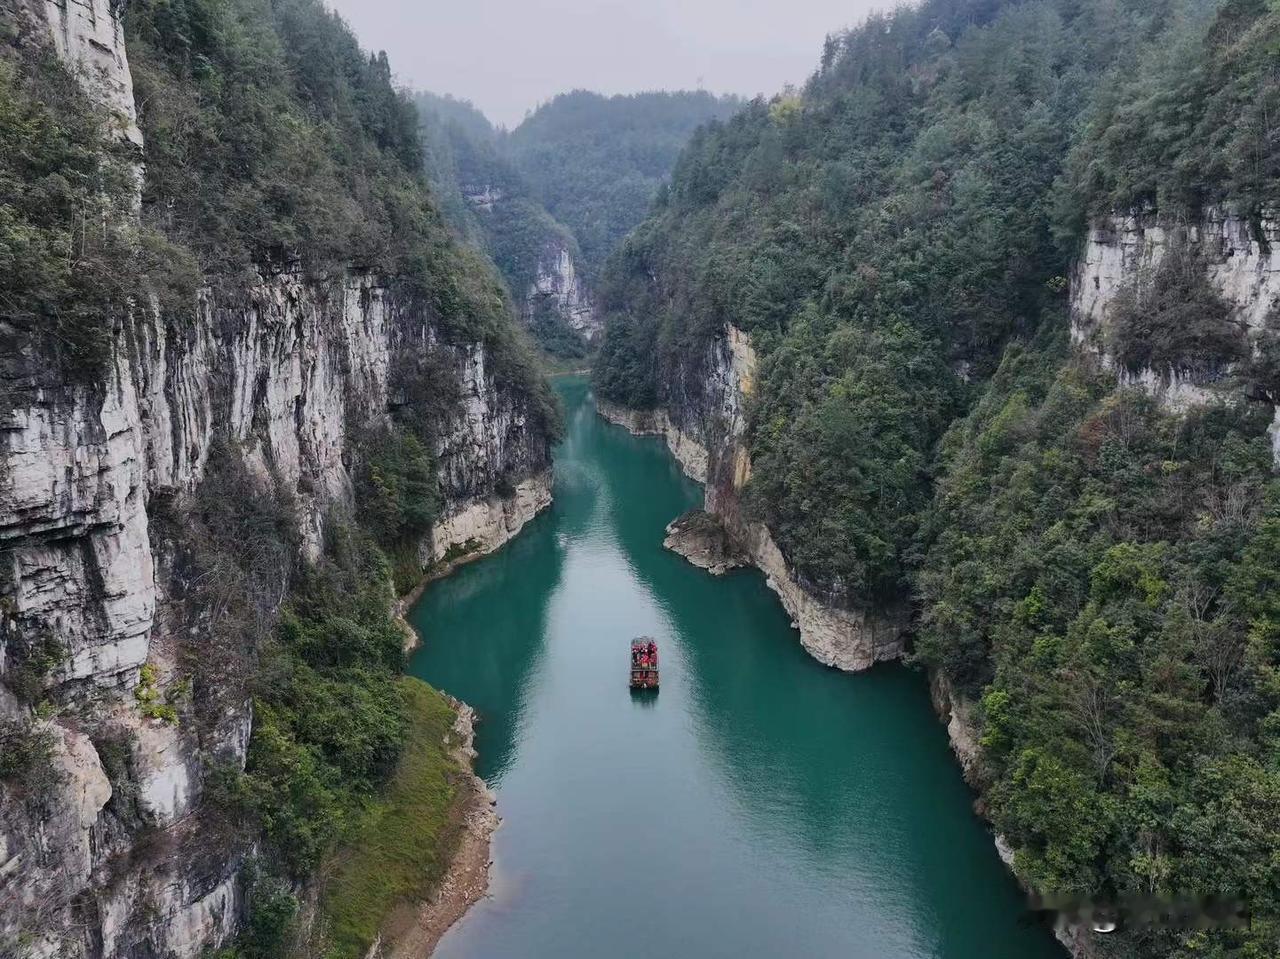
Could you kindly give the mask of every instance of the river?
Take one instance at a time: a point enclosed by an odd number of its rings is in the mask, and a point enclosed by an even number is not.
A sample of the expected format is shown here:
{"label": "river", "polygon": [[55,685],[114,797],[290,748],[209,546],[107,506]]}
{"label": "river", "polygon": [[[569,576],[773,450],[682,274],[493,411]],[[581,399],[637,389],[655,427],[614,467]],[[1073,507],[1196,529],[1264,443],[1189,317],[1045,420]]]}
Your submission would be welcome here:
{"label": "river", "polygon": [[[1029,922],[1023,897],[995,853],[931,707],[924,677],[894,664],[853,676],[824,667],[805,654],[780,604],[756,570],[715,578],[661,548],[665,524],[703,499],[657,438],[637,438],[597,417],[585,379],[558,380],[566,411],[566,437],[556,453],[554,505],[503,550],[431,585],[409,617],[425,641],[409,671],[474,705],[479,713],[477,770],[496,792],[503,823],[495,835],[492,892],[446,935],[435,955],[472,959],[608,957],[855,957],[859,959],[1063,959],[1049,932]],[[629,639],[643,633],[659,638],[663,684],[656,696],[633,698],[626,685]]]}

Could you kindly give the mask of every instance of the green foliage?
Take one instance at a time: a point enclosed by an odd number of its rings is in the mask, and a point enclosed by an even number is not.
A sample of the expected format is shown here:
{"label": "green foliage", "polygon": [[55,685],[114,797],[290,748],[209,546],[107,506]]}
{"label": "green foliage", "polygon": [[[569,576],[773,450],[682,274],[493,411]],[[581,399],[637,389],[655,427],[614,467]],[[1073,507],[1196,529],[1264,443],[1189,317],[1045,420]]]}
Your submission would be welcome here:
{"label": "green foliage", "polygon": [[463,772],[449,752],[449,735],[456,713],[445,698],[419,680],[405,676],[399,680],[408,718],[407,744],[402,757],[382,796],[369,806],[335,858],[321,893],[321,907],[331,945],[327,954],[335,959],[356,959],[366,954],[394,905],[426,899],[442,879],[461,831],[459,819],[453,813],[457,779]]}
{"label": "green foliage", "polygon": [[543,206],[571,231],[581,248],[583,268],[588,278],[594,278],[608,256],[630,230],[640,223],[693,130],[710,119],[727,117],[742,105],[733,97],[718,98],[704,92],[657,92],[608,97],[581,90],[559,95],[533,112],[505,139],[504,150]]}
{"label": "green foliage", "polygon": [[255,878],[249,893],[250,906],[247,924],[240,938],[240,950],[245,959],[273,959],[283,954],[294,933],[294,920],[298,910],[298,902],[285,883],[274,878]]}
{"label": "green foliage", "polygon": [[167,693],[162,694],[158,687],[158,674],[155,665],[147,662],[140,669],[139,681],[134,690],[134,697],[144,718],[162,721],[175,726],[179,718],[176,704],[189,690],[189,682],[176,683]]}
{"label": "green foliage", "polygon": [[618,313],[611,317],[605,329],[603,340],[593,373],[593,382],[603,397],[631,408],[650,409],[658,403],[656,342],[658,330],[655,324],[626,313]]}
{"label": "green foliage", "polygon": [[50,765],[55,744],[54,735],[49,729],[30,721],[0,720],[0,791],[17,788],[28,794],[41,794],[57,779]]}
{"label": "green foliage", "polygon": [[904,587],[905,565],[902,546],[911,542],[918,514],[928,501],[925,478],[931,437],[952,405],[949,372],[937,362],[935,349],[906,325],[871,333],[809,310],[794,319],[786,343],[770,354],[760,373],[761,400],[754,414],[753,473],[748,499],[780,540],[790,544],[789,561],[814,579],[860,601],[893,599]]}
{"label": "green foliage", "polygon": [[298,934],[297,916],[299,905],[287,882],[277,877],[260,874],[257,862],[251,861],[245,871],[246,879],[247,919],[240,933],[231,945],[206,954],[204,959],[279,959],[296,954],[293,946]]}
{"label": "green foliage", "polygon": [[[576,260],[580,255],[572,233],[544,209],[521,174],[505,155],[500,137],[480,112],[466,102],[420,92],[416,101],[422,120],[429,176],[449,215],[452,226],[492,258],[517,301],[523,298],[533,283],[539,267],[560,249],[568,250]],[[488,194],[494,201],[484,207],[474,205],[468,197]]]}
{"label": "green foliage", "polygon": [[46,690],[54,673],[67,659],[67,650],[52,634],[44,634],[34,637],[23,635],[21,631],[7,625],[3,628],[9,662],[4,681],[6,685],[21,702],[30,705],[37,705],[44,699]]}
{"label": "green foliage", "polygon": [[1275,69],[1280,31],[1280,11],[1265,0],[1227,0],[1221,3],[1184,4],[1187,11],[1164,41],[1150,46],[1136,63],[1117,65],[1087,114],[1084,132],[1073,152],[1064,181],[1062,228],[1068,236],[1080,236],[1087,213],[1150,206],[1169,214],[1196,213],[1207,204],[1230,201],[1253,216],[1280,197],[1280,162],[1274,118],[1280,108],[1280,79]]}
{"label": "green foliage", "polygon": [[260,655],[254,700],[255,723],[245,775],[230,785],[226,799],[256,814],[281,866],[297,877],[312,871],[390,775],[404,745],[406,730],[404,696],[396,681],[403,664],[403,635],[391,617],[392,595],[385,561],[372,543],[353,534],[341,536],[321,563],[303,573],[281,618],[276,635]]}
{"label": "green foliage", "polygon": [[342,20],[318,0],[140,0],[126,8],[125,23],[142,129],[147,143],[142,219],[170,240],[192,251],[205,279],[236,294],[262,271],[297,264],[312,277],[328,276],[349,267],[381,273],[452,342],[484,344],[495,376],[527,400],[533,428],[549,434],[557,430],[557,410],[526,341],[516,329],[502,283],[481,255],[454,240],[426,185],[417,110],[394,86],[385,54],[366,55]]}
{"label": "green foliage", "polygon": [[[928,495],[927,460],[947,424],[966,399],[965,381],[987,377],[1009,335],[1060,309],[1068,260],[1052,238],[1053,190],[1090,80],[1092,21],[1108,3],[981,4],[936,0],[886,16],[832,41],[826,61],[802,95],[755,101],[731,119],[699,129],[677,164],[666,196],[610,263],[601,292],[609,326],[596,369],[596,385],[606,399],[648,405],[694,392],[709,341],[730,324],[750,333],[763,362],[750,436],[753,462],[761,462],[755,500],[803,578],[841,601],[859,603],[895,588]],[[1123,50],[1138,43],[1148,17],[1134,13],[1105,41]]]}
{"label": "green foliage", "polygon": [[[114,322],[126,316],[144,290],[153,287],[163,297],[182,286],[195,298],[186,258],[156,233],[136,227],[130,216],[136,182],[134,149],[111,133],[105,112],[92,104],[43,36],[25,35],[16,5],[6,1],[0,13],[11,29],[0,36],[0,318],[10,330],[7,336],[40,343],[42,355],[54,358],[63,375],[92,380],[106,359]],[[20,347],[10,345],[6,352],[16,355]]]}
{"label": "green foliage", "polygon": [[[1244,897],[1259,916],[1274,916],[1279,903],[1274,851],[1280,844],[1273,808],[1280,790],[1272,717],[1280,703],[1277,648],[1269,636],[1269,586],[1280,583],[1280,553],[1271,550],[1274,485],[1265,411],[1244,406],[1213,407],[1180,417],[1164,414],[1142,393],[1113,392],[1109,379],[1083,364],[1059,365],[1062,347],[1050,341],[1033,347],[1013,345],[981,402],[948,432],[917,584],[922,613],[915,656],[981,702],[990,816],[1017,849],[1017,869],[1043,893]],[[1126,939],[1131,955],[1167,955],[1181,940],[1172,933]],[[1236,934],[1209,937],[1224,945]]]}
{"label": "green foliage", "polygon": [[529,321],[530,333],[541,348],[552,357],[558,359],[583,359],[589,354],[589,347],[582,335],[570,327],[562,315],[545,299],[539,299],[534,302]]}
{"label": "green foliage", "polygon": [[356,493],[360,523],[387,549],[406,541],[415,541],[429,531],[439,511],[441,501],[435,458],[418,438],[404,429],[389,428],[375,431],[361,442],[359,448],[359,467],[356,474]]}
{"label": "green foliage", "polygon": [[144,217],[197,253],[202,269],[217,276],[236,276],[264,257],[301,257],[314,271],[352,263],[392,269],[418,245],[432,243],[432,213],[413,176],[420,167],[415,114],[394,90],[385,56],[366,56],[341,20],[313,0],[148,0],[130,5],[124,18],[147,152]]}
{"label": "green foliage", "polygon": [[[608,326],[593,376],[600,397],[717,422],[703,398],[713,342],[731,325],[750,333],[760,361],[747,412],[752,472],[746,504],[769,528],[804,584],[834,601],[873,611],[910,601],[918,611],[914,660],[945,675],[960,696],[979,703],[988,814],[1016,848],[1018,872],[1046,894],[1245,896],[1257,919],[1250,930],[1130,933],[1108,939],[1108,956],[1272,956],[1280,909],[1276,802],[1280,781],[1280,500],[1267,431],[1271,409],[1239,399],[1174,417],[1069,350],[1065,294],[1076,243],[1094,212],[1150,206],[1172,217],[1225,202],[1255,221],[1276,196],[1277,6],[1259,0],[1037,0],[924,0],[828,40],[819,70],[802,92],[759,101],[695,133],[653,211],[610,260],[601,285]],[[1245,374],[1253,395],[1280,396],[1280,318],[1248,339],[1208,280],[1198,248],[1174,244],[1155,271],[1117,298],[1109,344],[1124,365],[1215,380],[1228,366]]]}

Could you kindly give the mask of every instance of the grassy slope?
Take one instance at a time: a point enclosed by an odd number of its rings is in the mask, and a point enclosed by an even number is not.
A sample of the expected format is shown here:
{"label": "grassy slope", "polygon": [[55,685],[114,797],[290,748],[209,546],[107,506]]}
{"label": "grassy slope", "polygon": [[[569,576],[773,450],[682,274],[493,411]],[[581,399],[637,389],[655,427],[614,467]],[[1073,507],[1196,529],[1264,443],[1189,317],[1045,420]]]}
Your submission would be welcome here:
{"label": "grassy slope", "polygon": [[400,681],[410,721],[405,751],[382,797],[370,807],[348,843],[336,853],[322,896],[322,910],[331,938],[328,956],[349,957],[364,956],[387,917],[399,903],[426,899],[443,878],[460,836],[460,819],[452,810],[459,793],[456,782],[464,772],[449,752],[445,740],[456,714],[443,695],[419,680],[404,676]]}

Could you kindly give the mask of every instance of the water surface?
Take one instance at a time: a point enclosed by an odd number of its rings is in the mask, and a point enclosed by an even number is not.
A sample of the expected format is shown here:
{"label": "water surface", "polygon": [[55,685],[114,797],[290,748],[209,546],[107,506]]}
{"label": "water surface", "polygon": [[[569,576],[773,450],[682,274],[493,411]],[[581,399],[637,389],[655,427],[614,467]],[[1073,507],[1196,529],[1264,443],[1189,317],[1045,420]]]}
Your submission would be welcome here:
{"label": "water surface", "polygon": [[[923,677],[895,665],[852,676],[826,668],[805,654],[778,601],[755,570],[715,578],[660,548],[665,523],[703,498],[658,440],[633,437],[596,416],[586,381],[571,377],[558,382],[567,410],[567,437],[556,453],[554,505],[507,548],[431,586],[410,616],[425,641],[410,671],[474,705],[480,713],[478,771],[497,792],[503,824],[495,835],[492,891],[439,944],[440,957],[674,957],[835,956],[857,959],[1063,959],[1049,933],[1028,921],[1022,896],[996,856],[932,711]],[[629,639],[643,633],[659,638],[663,688],[655,695],[633,696],[626,687]]]}

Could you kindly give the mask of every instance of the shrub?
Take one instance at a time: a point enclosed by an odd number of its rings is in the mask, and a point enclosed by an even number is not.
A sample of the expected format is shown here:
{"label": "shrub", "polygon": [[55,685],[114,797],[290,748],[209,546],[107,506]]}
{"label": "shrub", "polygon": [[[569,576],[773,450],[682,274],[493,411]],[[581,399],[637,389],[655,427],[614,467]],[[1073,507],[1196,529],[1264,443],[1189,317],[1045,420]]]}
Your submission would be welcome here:
{"label": "shrub", "polygon": [[57,781],[57,775],[51,764],[55,742],[54,735],[50,730],[28,720],[0,720],[0,785],[34,796],[43,796]]}
{"label": "shrub", "polygon": [[359,520],[385,548],[419,538],[430,530],[440,508],[441,500],[434,457],[417,437],[398,427],[376,430],[358,445],[359,466],[356,475],[356,493]]}
{"label": "shrub", "polygon": [[242,807],[256,816],[282,869],[297,877],[309,873],[344,832],[365,802],[384,783],[400,755],[406,736],[405,704],[396,680],[403,666],[403,635],[392,617],[392,597],[386,560],[368,536],[330,521],[330,545],[322,560],[299,577],[273,639],[262,651],[254,689],[255,723],[245,774],[231,777],[221,790],[225,804]]}
{"label": "shrub", "polygon": [[1249,353],[1242,325],[1234,320],[1231,304],[1220,296],[1208,280],[1204,257],[1184,242],[1176,242],[1169,247],[1157,267],[1119,290],[1107,316],[1107,348],[1123,366],[1132,371],[1150,368],[1163,375],[1171,371],[1204,377],[1219,374],[1228,364],[1244,359]]}

